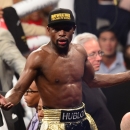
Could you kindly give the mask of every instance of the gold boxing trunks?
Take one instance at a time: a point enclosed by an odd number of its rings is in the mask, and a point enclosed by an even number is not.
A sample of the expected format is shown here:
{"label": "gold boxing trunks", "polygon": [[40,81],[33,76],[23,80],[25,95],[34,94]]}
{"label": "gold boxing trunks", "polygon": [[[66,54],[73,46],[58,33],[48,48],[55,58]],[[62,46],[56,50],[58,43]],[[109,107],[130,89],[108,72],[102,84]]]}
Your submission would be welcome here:
{"label": "gold boxing trunks", "polygon": [[88,118],[88,116],[85,112],[85,106],[82,102],[82,106],[78,107],[79,108],[69,109],[49,109],[44,108],[44,117],[42,121],[41,129],[39,130],[97,130],[96,124],[93,124],[93,122],[95,123],[93,119],[91,121],[91,117],[90,114]]}

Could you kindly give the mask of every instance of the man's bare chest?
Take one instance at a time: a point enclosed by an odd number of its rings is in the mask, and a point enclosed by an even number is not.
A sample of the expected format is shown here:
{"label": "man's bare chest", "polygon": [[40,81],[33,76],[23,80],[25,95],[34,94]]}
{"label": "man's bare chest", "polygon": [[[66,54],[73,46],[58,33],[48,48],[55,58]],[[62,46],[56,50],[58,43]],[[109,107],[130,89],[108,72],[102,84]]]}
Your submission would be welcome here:
{"label": "man's bare chest", "polygon": [[65,81],[65,79],[69,79],[71,81],[76,80],[80,80],[83,75],[84,69],[84,64],[85,62],[83,58],[79,56],[80,57],[71,57],[73,56],[67,57],[62,57],[58,56],[60,57],[51,57],[49,58],[45,61],[43,66],[42,67],[42,72],[46,79],[47,78],[49,80],[55,81],[57,79],[61,81]]}

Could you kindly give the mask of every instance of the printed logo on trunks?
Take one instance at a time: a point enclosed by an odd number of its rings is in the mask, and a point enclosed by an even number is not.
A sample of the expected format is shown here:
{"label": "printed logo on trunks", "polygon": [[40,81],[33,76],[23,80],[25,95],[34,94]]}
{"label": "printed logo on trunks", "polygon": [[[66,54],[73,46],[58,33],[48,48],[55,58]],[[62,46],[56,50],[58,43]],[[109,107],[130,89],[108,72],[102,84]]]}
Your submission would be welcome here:
{"label": "printed logo on trunks", "polygon": [[71,18],[69,13],[57,13],[59,14],[55,14],[51,15],[51,21],[64,19],[70,20]]}
{"label": "printed logo on trunks", "polygon": [[82,109],[78,110],[69,111],[61,110],[61,115],[60,122],[68,122],[77,121],[85,118],[85,112],[83,107]]}

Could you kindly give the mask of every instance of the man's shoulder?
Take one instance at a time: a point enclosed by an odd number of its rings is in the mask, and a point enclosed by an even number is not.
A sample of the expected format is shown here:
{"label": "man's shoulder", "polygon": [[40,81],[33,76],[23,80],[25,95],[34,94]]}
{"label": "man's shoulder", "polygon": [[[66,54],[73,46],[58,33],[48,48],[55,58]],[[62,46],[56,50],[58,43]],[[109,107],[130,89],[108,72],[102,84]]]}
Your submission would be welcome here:
{"label": "man's shoulder", "polygon": [[47,56],[49,52],[49,49],[47,45],[48,44],[44,45],[40,47],[34,51],[29,55],[29,58],[33,59],[33,62],[36,58],[38,60],[42,59],[43,61]]}
{"label": "man's shoulder", "polygon": [[34,51],[32,52],[37,55],[42,56],[42,54],[45,55],[47,53],[51,53],[51,50],[49,46],[47,45],[49,44],[45,44],[43,45]]}
{"label": "man's shoulder", "polygon": [[86,52],[84,48],[81,44],[72,44],[72,48],[85,55],[86,57]]}

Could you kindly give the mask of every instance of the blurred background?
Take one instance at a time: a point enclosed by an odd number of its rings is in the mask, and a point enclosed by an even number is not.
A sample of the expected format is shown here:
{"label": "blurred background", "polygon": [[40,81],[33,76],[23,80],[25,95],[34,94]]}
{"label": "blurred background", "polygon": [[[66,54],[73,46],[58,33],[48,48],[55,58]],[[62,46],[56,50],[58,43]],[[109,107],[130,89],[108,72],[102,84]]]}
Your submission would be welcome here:
{"label": "blurred background", "polygon": [[[101,64],[100,69],[97,73],[111,73],[111,74],[123,72],[130,69],[130,0],[65,0],[57,0],[56,4],[51,4],[33,12],[23,17],[20,17],[21,26],[24,37],[22,41],[26,42],[26,44],[21,43],[16,41],[17,46],[23,55],[23,56],[27,57],[30,53],[42,45],[47,44],[50,40],[49,35],[46,29],[48,22],[48,15],[50,11],[56,8],[66,8],[71,9],[75,17],[76,27],[76,31],[74,37],[78,34],[82,33],[87,32],[94,34],[98,37],[98,40],[101,48],[105,55],[103,56]],[[129,112],[130,108],[130,82],[124,84],[118,85],[115,87],[101,89],[105,95],[107,99],[107,106],[115,122],[117,130],[120,130],[120,123],[122,118],[125,113]],[[26,113],[25,120],[26,127],[35,112],[35,110],[27,107],[25,102],[21,101],[22,105],[25,109]],[[4,9],[4,8],[9,7],[22,1],[23,0],[0,0],[0,7]],[[19,76],[15,73],[13,80],[13,86],[16,83]],[[4,18],[6,17],[7,11],[4,16]],[[12,35],[15,37],[18,37],[16,35]],[[13,31],[16,28],[12,28]],[[2,26],[2,20],[1,23]]]}

